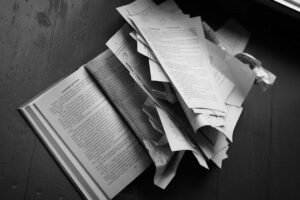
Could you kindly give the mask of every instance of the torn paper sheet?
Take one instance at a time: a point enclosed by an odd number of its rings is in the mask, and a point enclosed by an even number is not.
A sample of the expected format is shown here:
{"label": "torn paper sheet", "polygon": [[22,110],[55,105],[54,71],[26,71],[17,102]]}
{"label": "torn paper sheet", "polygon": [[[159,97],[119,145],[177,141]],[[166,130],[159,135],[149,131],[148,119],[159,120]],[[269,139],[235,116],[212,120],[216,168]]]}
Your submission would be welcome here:
{"label": "torn paper sheet", "polygon": [[212,42],[217,45],[224,51],[226,51],[226,47],[223,44],[214,30],[204,21],[202,23],[205,36],[206,39]]}
{"label": "torn paper sheet", "polygon": [[132,16],[145,16],[154,11],[155,9],[157,13],[161,13],[182,14],[182,12],[178,6],[174,1],[168,0],[164,2],[159,5],[157,5],[151,0],[138,0],[126,5],[117,8],[117,10],[126,21],[135,29],[136,29],[135,25],[132,22],[129,17]]}
{"label": "torn paper sheet", "polygon": [[[215,60],[213,58],[211,62],[212,64],[212,70],[217,89],[221,99],[224,101],[225,101],[234,88],[235,86],[233,82],[231,81],[217,69],[219,68],[214,66],[217,64],[213,61]],[[211,55],[214,52],[210,52]],[[212,55],[211,57],[213,57]]]}
{"label": "torn paper sheet", "polygon": [[255,72],[256,76],[256,84],[258,84],[262,90],[262,91],[266,91],[267,89],[273,85],[276,79],[276,76],[271,72],[265,68],[261,66],[257,66],[252,70]]}
{"label": "torn paper sheet", "polygon": [[174,0],[167,0],[158,5],[159,8],[166,11],[170,13],[181,14],[183,14],[182,10],[179,7]]}
{"label": "torn paper sheet", "polygon": [[212,158],[211,160],[220,168],[222,167],[222,163],[224,159],[228,158],[227,152],[229,148],[229,146],[227,146],[225,147],[213,157]]}
{"label": "torn paper sheet", "polygon": [[206,46],[200,18],[196,18],[188,20],[174,21],[174,26],[169,23],[169,27],[158,25],[154,23],[146,24],[138,18],[132,18],[156,56],[165,72],[186,103],[189,108],[207,108],[226,112],[225,104],[221,101],[215,86],[215,83],[212,76],[211,67]]}
{"label": "torn paper sheet", "polygon": [[225,126],[223,127],[217,127],[218,130],[225,134],[226,137],[232,142],[233,142],[233,135],[234,129],[241,114],[243,109],[242,107],[238,107],[229,105],[227,105],[228,112],[225,118]]}
{"label": "torn paper sheet", "polygon": [[193,152],[193,153],[200,165],[208,169],[208,166],[202,153],[197,150],[187,139],[184,135],[179,129],[176,125],[169,117],[165,112],[158,107],[156,107],[158,114],[162,124],[164,130],[170,147],[172,151],[179,151],[188,150]]}
{"label": "torn paper sheet", "polygon": [[155,83],[152,83],[151,81],[148,64],[148,60],[143,56],[137,53],[136,48],[136,42],[128,35],[131,31],[130,27],[127,24],[123,26],[108,40],[106,44],[109,48],[116,56],[120,61],[129,71],[132,76],[136,78],[133,79],[139,79],[142,84],[150,91],[152,87]]}
{"label": "torn paper sheet", "polygon": [[149,117],[149,121],[151,125],[154,129],[155,130],[162,134],[163,136],[165,134],[162,128],[163,127],[158,126],[160,125],[155,122],[157,121],[154,121],[150,118]]}
{"label": "torn paper sheet", "polygon": [[171,84],[162,82],[163,83],[158,83],[161,84],[164,88],[163,92],[155,89],[155,88],[152,89],[153,93],[158,93],[158,92],[162,94],[161,100],[162,99],[166,100],[170,103],[173,104],[177,102],[177,99],[173,90]]}
{"label": "torn paper sheet", "polygon": [[189,109],[185,103],[184,103],[182,98],[176,91],[176,95],[179,102],[190,124],[192,128],[195,133],[201,128],[205,126],[210,126],[214,127],[221,126],[225,125],[225,122],[224,117],[219,117],[215,115],[211,115],[199,114],[194,113],[192,109]]}
{"label": "torn paper sheet", "polygon": [[167,144],[159,144],[152,141],[144,140],[143,142],[150,156],[153,161],[156,168],[156,170],[154,178],[154,184],[163,189],[165,189],[170,182],[174,177],[176,173],[177,169],[178,166],[183,156],[184,152],[175,153],[171,151],[169,145]]}
{"label": "torn paper sheet", "polygon": [[171,160],[166,167],[157,168],[156,175],[155,173],[154,180],[154,184],[162,188],[163,189],[165,189],[167,186],[172,180],[175,177],[177,169],[183,157],[185,152],[183,151],[179,152],[175,152]]}
{"label": "torn paper sheet", "polygon": [[159,132],[163,135],[165,135],[161,122],[159,119],[158,112],[157,114],[156,108],[153,101],[149,98],[148,97],[144,104],[142,109],[144,113],[148,116],[150,122],[153,128]]}
{"label": "torn paper sheet", "polygon": [[256,75],[255,85],[256,84],[258,84],[262,90],[263,91],[265,91],[275,83],[276,77],[273,73],[263,67],[261,61],[260,61],[253,56],[247,53],[241,53],[234,56],[244,63],[249,64],[249,65]]}
{"label": "torn paper sheet", "polygon": [[[200,165],[206,168],[208,168],[206,161],[201,152],[197,151],[186,139],[182,133],[177,127],[176,125],[168,116],[164,111],[157,107],[157,110],[163,126],[166,135],[171,149],[173,151],[189,150],[193,152],[194,155],[198,161]],[[217,159],[220,158],[224,158],[221,156],[217,156],[224,148],[228,146],[228,143],[225,136],[220,132],[214,129],[210,128],[211,129],[207,128],[202,131],[202,133],[197,133],[199,134],[203,134],[206,138],[202,137],[201,139],[208,139],[210,145],[206,145],[206,149],[209,149],[210,153],[207,153],[208,159],[210,159],[218,165],[221,162]],[[215,159],[211,159],[214,158],[215,156]]]}
{"label": "torn paper sheet", "polygon": [[151,60],[155,62],[156,62],[156,60],[152,53],[146,45],[138,39],[137,42],[137,51],[141,54],[145,56]]}
{"label": "torn paper sheet", "polygon": [[138,34],[141,34],[142,38],[144,38],[139,29],[134,22],[134,20],[138,19],[143,21],[145,23],[155,23],[161,25],[165,25],[171,22],[179,20],[186,20],[191,19],[188,15],[177,13],[171,13],[166,11],[159,8],[155,8],[150,11],[152,12],[148,12],[147,15],[142,15],[128,16],[128,17],[133,23],[135,27]]}
{"label": "torn paper sheet", "polygon": [[202,115],[205,119],[210,125],[210,126],[215,127],[220,127],[225,125],[225,120],[223,116],[208,115],[204,114],[199,114],[197,115]]}
{"label": "torn paper sheet", "polygon": [[136,41],[137,41],[137,36],[135,31],[131,31],[129,34],[132,38],[133,39]]}
{"label": "torn paper sheet", "polygon": [[225,135],[217,129],[213,127],[207,126],[200,129],[202,134],[208,139],[209,143],[211,143],[214,149],[213,152],[214,156],[225,147],[229,145]]}
{"label": "torn paper sheet", "polygon": [[226,116],[226,113],[213,110],[207,109],[203,109],[200,108],[196,109],[192,109],[192,111],[196,114],[202,114],[215,116],[222,117]]}
{"label": "torn paper sheet", "polygon": [[232,91],[229,95],[225,102],[228,104],[240,107],[245,99],[250,90],[251,89],[255,79],[255,73],[249,67],[249,66],[243,63],[233,56],[229,55],[224,57],[224,52],[218,46],[211,42],[207,40],[207,46],[210,52],[211,59],[214,67],[232,82],[234,83],[234,87]]}
{"label": "torn paper sheet", "polygon": [[[232,81],[231,81],[225,76],[220,72],[216,69],[218,68],[213,66],[220,63],[215,63],[215,59],[213,59],[214,55],[210,55],[217,53],[213,51],[211,52],[209,48],[209,52],[211,60],[213,76],[215,80],[217,89],[219,93],[221,98],[225,101],[225,100],[233,89],[234,85]],[[149,58],[149,64],[151,76],[151,80],[153,81],[166,82],[170,82],[169,78],[167,76],[159,64],[154,61],[153,60],[152,54],[149,50],[148,47],[143,48],[143,51],[138,51]],[[196,113],[202,113],[199,109],[194,109],[192,110]],[[222,113],[216,111],[216,113],[220,113],[218,114],[224,116],[226,114]],[[209,114],[213,115],[215,114],[211,112],[210,110]],[[202,114],[208,114],[208,111],[205,113]],[[224,58],[225,60],[225,55]]]}
{"label": "torn paper sheet", "polygon": [[146,109],[148,108],[143,107],[144,114],[145,113],[148,117],[149,121],[152,127],[157,131],[163,135],[165,134],[163,130],[162,126],[159,120],[155,119],[151,114],[153,114]]}
{"label": "torn paper sheet", "polygon": [[142,43],[147,47],[148,47],[148,44],[147,43],[141,34],[138,33],[140,32],[136,32],[136,36],[138,41]]}
{"label": "torn paper sheet", "polygon": [[140,54],[136,50],[136,41],[131,38],[129,34],[131,31],[130,27],[126,24],[120,29],[110,38],[106,44],[115,55],[120,61],[128,70],[133,79],[138,83],[141,88],[145,89],[149,92],[151,92],[153,88],[155,90],[153,94],[157,94],[159,98],[163,98],[167,100],[170,99],[172,100],[176,97],[172,97],[171,91],[165,89],[165,87],[158,82],[151,81],[150,73],[149,68],[148,59]]}
{"label": "torn paper sheet", "polygon": [[175,124],[168,116],[165,112],[158,107],[156,107],[158,115],[166,134],[167,139],[169,143],[170,147],[172,151],[192,150],[194,150],[194,149],[191,144],[184,136],[180,130],[179,130]]}
{"label": "torn paper sheet", "polygon": [[157,63],[149,59],[149,63],[151,78],[152,81],[164,82],[169,83],[170,81],[168,77],[166,75],[161,68],[161,66]]}
{"label": "torn paper sheet", "polygon": [[256,77],[254,72],[245,64],[244,64],[234,57],[230,57],[232,56],[226,58],[227,65],[231,69],[227,72],[231,71],[227,75],[232,77],[229,77],[230,80],[235,83],[235,87],[228,97],[225,102],[228,104],[240,107],[242,106],[242,104],[250,91],[253,85],[255,78]]}
{"label": "torn paper sheet", "polygon": [[134,28],[135,28],[135,26],[129,18],[129,16],[143,15],[147,15],[153,8],[157,6],[152,0],[138,0],[126,5],[116,8],[117,10],[120,14],[126,21],[129,24]]}
{"label": "torn paper sheet", "polygon": [[152,82],[151,86],[152,86],[151,90],[152,92],[157,98],[165,100],[173,104],[173,103],[177,102],[177,99],[172,89],[170,84],[168,83]]}
{"label": "torn paper sheet", "polygon": [[239,23],[234,19],[229,19],[225,24],[225,25],[220,28],[216,33],[223,46],[225,46],[227,52],[231,54],[231,55],[235,55],[244,51],[248,42],[250,37],[250,33]]}
{"label": "torn paper sheet", "polygon": [[[182,99],[178,95],[178,99],[184,111],[185,115],[187,118],[194,132],[193,131],[194,138],[193,136],[193,141],[201,150],[207,159],[211,159],[216,153],[218,153],[223,146],[221,145],[216,145],[211,141],[207,137],[207,136],[202,133],[201,128],[205,127],[206,126],[211,126],[210,121],[207,120],[203,115],[199,114],[196,115],[182,103]],[[217,139],[219,140],[214,139],[217,141],[221,141],[221,137]]]}

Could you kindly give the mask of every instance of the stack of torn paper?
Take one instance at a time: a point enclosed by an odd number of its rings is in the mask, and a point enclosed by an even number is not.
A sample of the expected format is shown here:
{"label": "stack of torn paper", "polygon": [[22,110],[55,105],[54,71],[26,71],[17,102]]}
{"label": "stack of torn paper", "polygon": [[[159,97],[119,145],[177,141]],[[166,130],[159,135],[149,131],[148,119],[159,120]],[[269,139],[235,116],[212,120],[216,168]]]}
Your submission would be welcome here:
{"label": "stack of torn paper", "polygon": [[201,17],[191,17],[183,13],[174,1],[168,0],[158,5],[150,0],[137,0],[132,3],[116,8],[127,23],[109,39],[107,45],[128,71],[135,81],[149,97],[145,103],[142,109],[154,129],[162,134],[159,141],[143,140],[145,146],[156,167],[156,173],[154,179],[155,184],[162,188],[166,187],[175,175],[178,166],[186,150],[191,151],[201,166],[208,168],[208,161],[215,163],[218,167],[222,167],[222,162],[227,156],[226,152],[233,137],[233,132],[242,110],[242,105],[257,76],[253,70],[234,56],[238,53],[242,53],[248,41],[249,33],[241,27],[237,28],[242,35],[233,35],[228,32],[226,27],[232,27],[237,22],[231,21],[217,32],[212,31],[207,24],[202,22]]}

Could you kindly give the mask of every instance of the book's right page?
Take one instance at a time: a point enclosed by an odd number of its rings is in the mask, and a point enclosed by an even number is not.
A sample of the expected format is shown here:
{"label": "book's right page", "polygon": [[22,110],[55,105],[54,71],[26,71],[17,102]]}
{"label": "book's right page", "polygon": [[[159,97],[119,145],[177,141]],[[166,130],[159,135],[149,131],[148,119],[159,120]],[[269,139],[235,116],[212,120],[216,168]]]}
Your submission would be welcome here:
{"label": "book's right page", "polygon": [[113,103],[137,135],[141,140],[147,140],[154,141],[158,142],[162,135],[162,134],[155,130],[153,128],[146,115],[142,112],[143,105],[147,98],[147,94],[137,85],[130,75],[128,71],[113,54],[110,50],[107,50],[86,64],[86,68],[95,79],[101,87],[109,97]]}

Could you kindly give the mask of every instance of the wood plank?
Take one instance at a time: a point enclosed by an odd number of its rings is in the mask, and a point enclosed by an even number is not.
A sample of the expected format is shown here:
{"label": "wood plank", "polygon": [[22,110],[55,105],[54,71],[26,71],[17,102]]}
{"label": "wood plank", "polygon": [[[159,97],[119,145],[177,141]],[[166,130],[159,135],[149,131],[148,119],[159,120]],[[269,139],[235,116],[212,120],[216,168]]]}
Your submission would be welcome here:
{"label": "wood plank", "polygon": [[198,199],[217,200],[217,195],[219,174],[219,170],[214,164],[210,163],[210,171],[200,166],[196,160],[190,152],[187,152],[179,166],[177,173],[175,177],[165,190],[161,189],[153,185],[154,167],[153,167],[148,170],[138,178],[135,182],[137,189],[137,195],[138,199],[143,199],[147,200],[154,199],[179,199]]}
{"label": "wood plank", "polygon": [[[0,171],[0,187],[1,199],[23,199],[26,192],[27,179],[30,168],[34,142],[36,137],[16,109],[26,101],[38,93],[42,88],[42,84],[43,70],[46,68],[52,29],[45,24],[42,15],[38,12],[45,9],[42,2],[38,0],[24,1],[0,1],[0,53],[1,57],[0,62],[0,92],[1,96],[0,101]],[[48,16],[49,19],[54,16]]]}
{"label": "wood plank", "polygon": [[290,27],[278,30],[276,26],[272,27],[271,31],[277,30],[280,35],[274,42],[272,55],[273,57],[274,73],[278,74],[278,79],[273,91],[273,95],[272,108],[273,116],[271,145],[270,188],[270,199],[300,199],[299,187],[300,183],[300,159],[299,155],[300,137],[298,126],[300,122],[300,95],[299,91],[300,81],[300,60],[299,53],[300,41],[298,23],[291,23],[290,26],[295,27],[292,31],[285,31],[293,29],[285,29]]}
{"label": "wood plank", "polygon": [[[53,35],[47,68],[44,72],[45,76],[43,85],[45,88],[73,72],[79,67],[87,62],[99,54],[106,49],[105,42],[111,37],[113,33],[121,27],[121,22],[123,22],[115,9],[121,3],[118,1],[92,0],[79,1],[75,0],[71,1],[55,0],[44,3],[50,14],[57,17],[50,21],[55,30]],[[53,158],[49,156],[49,152],[44,149],[47,148],[37,141],[34,151],[32,162],[32,169],[29,175],[28,186],[27,199],[82,199],[83,197],[72,183],[64,174]]]}
{"label": "wood plank", "polygon": [[[41,142],[15,109],[29,99],[59,79],[73,72],[76,68],[85,63],[106,49],[104,44],[111,35],[120,27],[123,21],[114,9],[129,0],[110,1],[100,0],[84,0],[80,1],[72,0],[15,0],[15,1],[0,1],[0,95],[0,189],[1,199],[79,199],[83,198],[63,172]],[[282,25],[285,21],[279,17],[273,19],[273,15],[267,14],[268,18],[262,20],[258,26],[253,25],[254,37],[246,51],[253,54],[263,61],[264,65],[273,71],[279,77],[273,89],[265,93],[261,93],[257,87],[252,90],[245,104],[245,109],[235,131],[234,141],[229,150],[229,157],[224,163],[223,169],[219,170],[215,167],[208,171],[200,167],[190,153],[186,155],[178,170],[177,175],[166,190],[162,190],[153,185],[154,167],[150,168],[116,197],[116,199],[274,199],[300,199],[298,188],[300,184],[300,159],[298,155],[300,144],[300,136],[296,126],[300,120],[300,111],[299,107],[300,97],[299,90],[300,74],[298,50],[300,46],[299,29],[290,29],[298,24]],[[200,9],[193,7],[192,1],[186,1],[192,4],[185,4],[186,10],[194,14],[205,11],[204,7]],[[203,17],[215,21],[209,17],[216,13],[207,11]],[[215,14],[215,19],[219,23],[225,19]],[[257,16],[254,21],[261,20]],[[257,27],[265,29],[260,31]]]}
{"label": "wood plank", "polygon": [[75,200],[84,199],[84,198],[81,194],[67,177],[56,161],[55,161],[51,155],[51,152],[49,152],[41,141],[37,140],[35,144],[32,162],[31,170],[28,178],[26,198],[24,198],[29,200],[34,199],[69,199]]}
{"label": "wood plank", "polygon": [[[269,167],[271,124],[271,90],[264,93],[259,88],[254,86],[247,98],[244,104],[244,109],[241,117],[234,132],[233,144],[231,146],[228,152],[229,158],[225,160],[223,168],[221,172],[219,194],[219,199],[267,199],[268,195],[269,171]],[[264,53],[268,50],[268,44],[254,37],[245,51],[261,59],[265,66],[270,69],[270,57]]]}

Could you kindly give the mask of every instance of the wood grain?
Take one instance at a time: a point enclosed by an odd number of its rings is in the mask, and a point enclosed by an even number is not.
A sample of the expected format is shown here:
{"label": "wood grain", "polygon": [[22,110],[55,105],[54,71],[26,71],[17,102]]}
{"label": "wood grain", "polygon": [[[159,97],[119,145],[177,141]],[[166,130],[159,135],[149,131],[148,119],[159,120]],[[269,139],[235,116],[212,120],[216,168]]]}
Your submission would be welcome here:
{"label": "wood grain", "polygon": [[[228,159],[224,161],[223,169],[219,169],[210,162],[210,171],[200,167],[190,153],[186,154],[175,178],[165,191],[153,186],[154,167],[152,166],[119,194],[115,199],[125,200],[156,199],[203,199],[207,200],[246,199],[300,199],[299,187],[300,183],[300,132],[298,128],[300,121],[300,58],[299,54],[300,34],[299,21],[259,6],[249,0],[244,4],[235,0],[230,0],[230,4],[219,1],[213,2],[206,1],[200,8],[195,0],[178,1],[179,5],[188,13],[195,15],[199,14],[214,27],[220,26],[226,18],[232,16],[240,20],[253,34],[246,52],[254,55],[262,61],[263,65],[278,75],[278,80],[272,89],[263,94],[258,88],[253,88],[244,105],[244,110],[234,133],[234,142],[230,147]],[[85,199],[60,167],[51,154],[18,112],[17,108],[40,92],[99,54],[106,48],[105,43],[124,22],[114,8],[132,0],[15,0],[13,1],[0,1],[0,144],[0,199],[6,200],[23,199],[75,199]]]}

